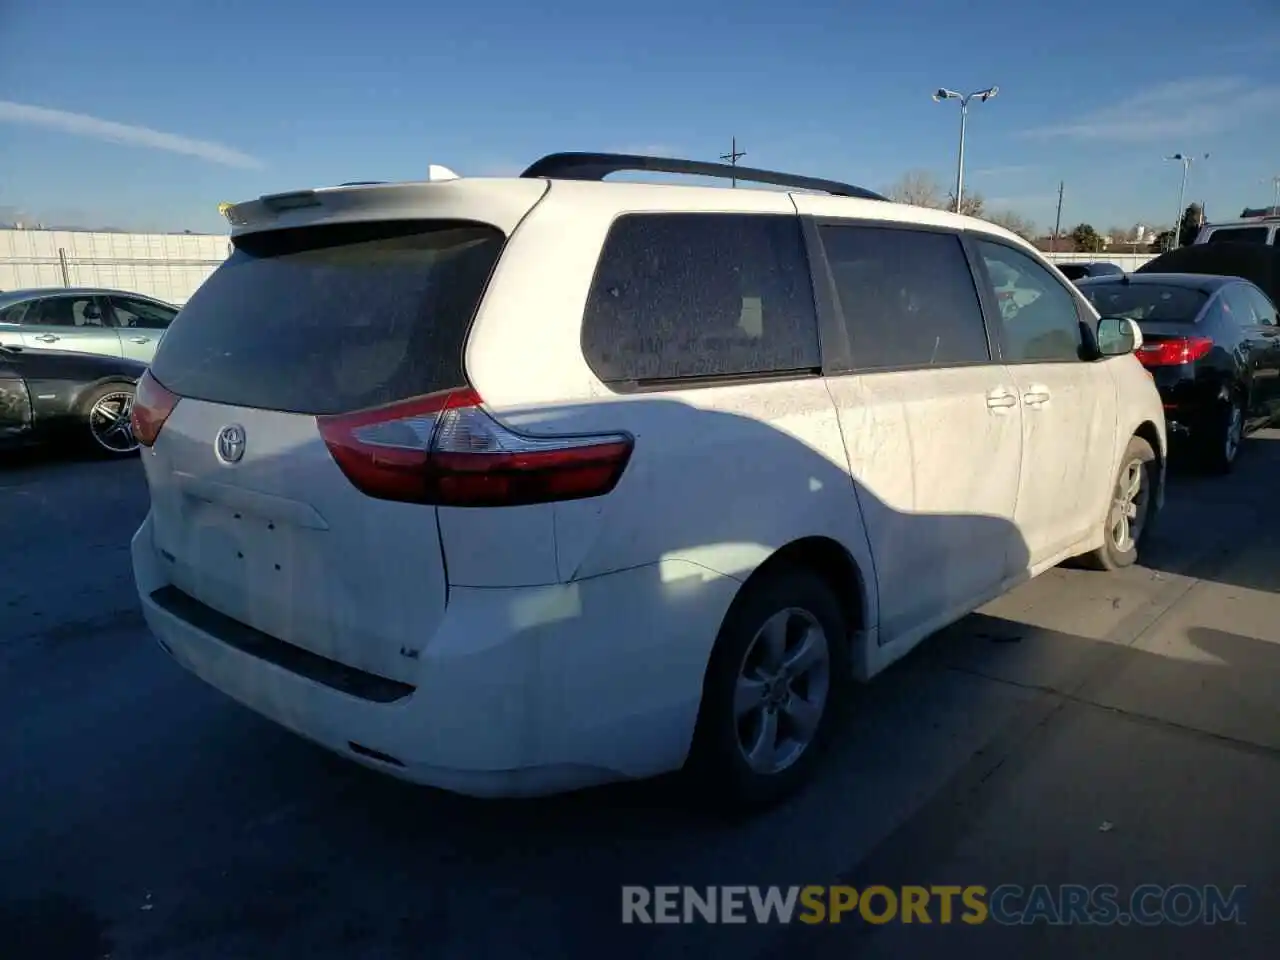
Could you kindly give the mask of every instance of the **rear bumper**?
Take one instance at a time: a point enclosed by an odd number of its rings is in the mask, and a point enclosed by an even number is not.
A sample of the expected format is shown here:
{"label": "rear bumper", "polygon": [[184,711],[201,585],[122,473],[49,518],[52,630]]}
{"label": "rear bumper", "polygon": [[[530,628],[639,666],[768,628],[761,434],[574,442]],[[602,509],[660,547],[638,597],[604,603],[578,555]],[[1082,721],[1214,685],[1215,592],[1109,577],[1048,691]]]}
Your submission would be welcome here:
{"label": "rear bumper", "polygon": [[1174,442],[1204,433],[1218,423],[1217,416],[1221,410],[1221,404],[1226,395],[1226,387],[1221,383],[1195,379],[1179,368],[1159,369],[1153,378],[1156,384],[1164,410],[1170,441]]}
{"label": "rear bumper", "polygon": [[444,621],[424,644],[413,693],[392,703],[377,702],[337,690],[221,639],[151,596],[168,585],[152,544],[150,514],[131,542],[135,576],[146,621],[164,648],[184,667],[241,703],[298,734],[361,763],[400,778],[474,796],[544,795],[611,780],[652,776],[681,767],[688,752],[701,695],[705,665],[721,621],[738,588],[738,582],[686,561],[669,561],[568,584],[506,589],[452,588]]}

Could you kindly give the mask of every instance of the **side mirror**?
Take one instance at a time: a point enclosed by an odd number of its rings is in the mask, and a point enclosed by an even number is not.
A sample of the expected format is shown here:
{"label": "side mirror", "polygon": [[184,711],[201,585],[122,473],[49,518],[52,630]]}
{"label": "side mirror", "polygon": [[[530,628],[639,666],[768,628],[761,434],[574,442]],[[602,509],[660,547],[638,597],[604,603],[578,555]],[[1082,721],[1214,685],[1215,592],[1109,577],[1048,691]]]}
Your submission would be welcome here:
{"label": "side mirror", "polygon": [[1100,354],[1104,356],[1118,356],[1134,352],[1141,348],[1143,340],[1141,331],[1137,323],[1130,319],[1118,317],[1102,317],[1097,326],[1097,342]]}

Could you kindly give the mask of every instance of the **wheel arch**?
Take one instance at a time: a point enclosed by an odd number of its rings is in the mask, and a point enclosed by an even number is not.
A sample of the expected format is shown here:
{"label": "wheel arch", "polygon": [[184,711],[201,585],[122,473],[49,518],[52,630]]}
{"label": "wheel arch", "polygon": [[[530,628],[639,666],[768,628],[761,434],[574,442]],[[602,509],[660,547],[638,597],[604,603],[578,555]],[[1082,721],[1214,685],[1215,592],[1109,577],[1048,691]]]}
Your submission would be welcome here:
{"label": "wheel arch", "polygon": [[783,569],[808,569],[822,578],[828,585],[840,604],[849,632],[850,654],[855,665],[862,661],[855,646],[866,638],[869,613],[873,608],[869,592],[871,582],[846,547],[833,538],[815,535],[794,540],[779,548],[753,570],[739,588],[725,615],[725,620],[759,582]]}
{"label": "wheel arch", "polygon": [[120,374],[112,374],[81,384],[75,390],[70,407],[72,412],[79,415],[88,415],[86,404],[95,393],[105,387],[136,387],[136,381]]}
{"label": "wheel arch", "polygon": [[[1155,502],[1157,506],[1163,503],[1164,489],[1166,478],[1166,463],[1167,453],[1161,432],[1155,423],[1149,420],[1145,420],[1134,429],[1133,435],[1147,442],[1156,456],[1157,467],[1155,481],[1157,486]],[[1158,516],[1160,511],[1157,509],[1154,516]]]}

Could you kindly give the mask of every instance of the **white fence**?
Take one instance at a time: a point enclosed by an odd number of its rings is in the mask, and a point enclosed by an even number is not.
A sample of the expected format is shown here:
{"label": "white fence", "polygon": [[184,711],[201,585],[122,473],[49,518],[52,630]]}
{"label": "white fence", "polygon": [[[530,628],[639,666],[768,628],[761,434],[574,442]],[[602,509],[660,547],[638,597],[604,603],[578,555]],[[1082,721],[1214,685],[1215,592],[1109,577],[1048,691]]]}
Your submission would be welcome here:
{"label": "white fence", "polygon": [[176,304],[184,303],[199,286],[229,254],[229,240],[226,236],[195,234],[146,234],[4,229],[0,231],[0,290],[40,287],[93,286],[133,291]]}
{"label": "white fence", "polygon": [[1113,263],[1120,267],[1127,272],[1132,272],[1154,259],[1156,255],[1147,253],[1046,253],[1047,259],[1056,264],[1076,262],[1092,262],[1096,261]]}
{"label": "white fence", "polygon": [[[98,286],[133,291],[176,304],[184,303],[231,251],[227,236],[196,234],[142,234],[0,229],[0,291],[32,287]],[[1050,253],[1047,258],[1057,263],[1099,260],[1112,262],[1130,272],[1153,259],[1152,254],[1126,253]]]}

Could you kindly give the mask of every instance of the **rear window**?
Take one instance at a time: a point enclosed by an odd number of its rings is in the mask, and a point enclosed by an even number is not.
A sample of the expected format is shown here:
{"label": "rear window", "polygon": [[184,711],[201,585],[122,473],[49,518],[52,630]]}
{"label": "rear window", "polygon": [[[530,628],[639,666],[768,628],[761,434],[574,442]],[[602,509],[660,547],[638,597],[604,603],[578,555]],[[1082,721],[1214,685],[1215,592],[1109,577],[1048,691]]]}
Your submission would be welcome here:
{"label": "rear window", "polygon": [[1101,316],[1121,317],[1139,321],[1162,322],[1192,322],[1210,298],[1204,291],[1188,287],[1157,284],[1116,284],[1090,284],[1082,287],[1081,291]]}
{"label": "rear window", "polygon": [[1207,238],[1208,243],[1226,242],[1267,244],[1269,228],[1263,227],[1251,227],[1249,228],[1231,228],[1212,231]]}
{"label": "rear window", "polygon": [[1085,277],[1089,275],[1089,270],[1086,266],[1078,264],[1057,264],[1059,271],[1068,279],[1074,281]]}
{"label": "rear window", "polygon": [[465,384],[462,349],[473,316],[504,241],[502,233],[492,226],[453,222],[398,222],[329,226],[263,233],[238,238],[231,256],[188,300],[162,341],[151,367],[157,380],[179,395],[218,403],[316,415],[348,412]]}
{"label": "rear window", "polygon": [[582,336],[583,353],[595,375],[608,384],[816,371],[821,363],[812,283],[798,217],[782,215],[666,213],[625,215],[610,228],[588,298]]}

